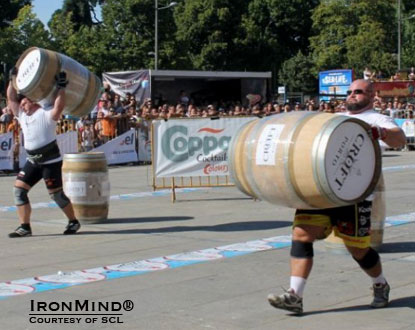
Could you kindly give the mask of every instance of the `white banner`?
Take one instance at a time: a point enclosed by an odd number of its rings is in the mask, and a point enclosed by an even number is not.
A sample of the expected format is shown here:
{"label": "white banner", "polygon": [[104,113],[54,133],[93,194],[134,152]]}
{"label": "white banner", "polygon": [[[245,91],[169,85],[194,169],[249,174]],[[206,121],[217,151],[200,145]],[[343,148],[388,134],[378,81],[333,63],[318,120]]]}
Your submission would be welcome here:
{"label": "white banner", "polygon": [[137,131],[138,141],[138,161],[149,162],[151,162],[151,136],[150,131],[151,121],[143,120],[140,129],[139,127]]}
{"label": "white banner", "polygon": [[224,176],[229,175],[228,160],[228,149],[231,138],[244,123],[254,120],[254,117],[244,117],[240,118],[222,118],[214,120],[209,118],[203,119],[171,119],[167,121],[156,121],[153,123],[154,135],[153,147],[154,157],[154,171],[156,177],[168,177],[179,176],[183,177],[198,176]]}
{"label": "white banner", "polygon": [[413,120],[405,120],[402,125],[402,129],[404,132],[406,137],[415,137],[415,124]]}
{"label": "white banner", "polygon": [[[57,142],[62,156],[66,153],[71,153],[78,152],[78,133],[75,131],[70,131],[65,133],[59,134],[56,137]],[[26,150],[25,150],[23,145],[24,141],[20,132],[20,137],[19,160],[19,167],[22,168],[26,162],[27,156]]]}
{"label": "white banner", "polygon": [[123,134],[92,150],[92,152],[104,152],[107,160],[107,165],[126,163],[133,162],[137,162],[138,160],[136,149],[136,145],[135,130],[131,129]]}
{"label": "white banner", "polygon": [[12,170],[14,161],[13,158],[14,143],[13,134],[12,132],[8,132],[10,133],[5,133],[0,135],[0,170]]}

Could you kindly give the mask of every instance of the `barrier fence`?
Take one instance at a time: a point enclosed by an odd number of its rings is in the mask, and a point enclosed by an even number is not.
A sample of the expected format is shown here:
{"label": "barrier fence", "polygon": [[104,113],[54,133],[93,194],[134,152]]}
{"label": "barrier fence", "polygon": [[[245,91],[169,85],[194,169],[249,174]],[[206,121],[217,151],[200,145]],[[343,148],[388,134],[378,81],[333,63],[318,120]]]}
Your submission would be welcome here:
{"label": "barrier fence", "polygon": [[[87,151],[101,151],[105,153],[109,165],[136,162],[145,162],[149,163],[151,160],[150,140],[151,135],[148,128],[152,126],[149,121],[143,120],[139,126],[127,128],[128,122],[128,118],[119,118],[120,124],[128,129],[120,134],[118,130],[114,135],[109,137],[105,143],[96,146]],[[16,171],[23,166],[26,160],[26,154],[20,128],[16,121],[10,124],[0,126],[2,134],[0,134],[0,171]],[[82,129],[77,129],[77,121],[72,119],[63,119],[58,122],[56,128],[57,140],[62,153],[85,151],[82,145]]]}

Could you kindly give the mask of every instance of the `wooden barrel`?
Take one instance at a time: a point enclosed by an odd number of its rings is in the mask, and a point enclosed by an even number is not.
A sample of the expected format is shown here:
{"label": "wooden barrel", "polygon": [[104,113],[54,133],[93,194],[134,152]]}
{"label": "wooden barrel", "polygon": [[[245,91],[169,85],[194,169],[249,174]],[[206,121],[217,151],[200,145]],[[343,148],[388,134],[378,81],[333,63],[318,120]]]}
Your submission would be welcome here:
{"label": "wooden barrel", "polygon": [[87,152],[85,153],[69,153],[64,155],[62,168],[63,184],[63,188],[65,193],[72,202],[77,219],[83,222],[92,223],[107,219],[109,207],[110,187],[108,176],[107,161],[103,152]]}
{"label": "wooden barrel", "polygon": [[237,187],[250,196],[268,201],[274,204],[303,209],[328,208],[353,204],[364,199],[373,191],[381,172],[381,157],[379,144],[369,136],[370,126],[359,119],[326,113],[302,112],[290,112],[259,119],[242,126],[230,142],[229,155],[231,176]]}
{"label": "wooden barrel", "polygon": [[55,76],[61,71],[65,71],[69,82],[66,88],[65,106],[62,113],[78,117],[84,116],[89,113],[94,108],[98,101],[100,96],[101,82],[98,77],[82,65],[71,58],[59,53],[50,50],[34,47],[28,49],[22,54],[17,62],[18,73],[16,77],[13,81],[14,86],[18,92],[26,96],[33,101],[38,103],[43,107],[49,107],[53,105],[57,91],[55,81]]}

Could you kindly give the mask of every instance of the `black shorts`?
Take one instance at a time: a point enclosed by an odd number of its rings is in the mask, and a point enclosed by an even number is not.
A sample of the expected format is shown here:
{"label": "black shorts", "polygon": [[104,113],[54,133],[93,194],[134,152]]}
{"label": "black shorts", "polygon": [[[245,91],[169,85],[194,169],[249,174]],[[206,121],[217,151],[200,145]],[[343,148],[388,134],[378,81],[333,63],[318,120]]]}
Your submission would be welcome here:
{"label": "black shorts", "polygon": [[328,236],[333,229],[335,236],[341,237],[344,241],[346,245],[364,248],[370,246],[371,213],[372,205],[372,201],[365,200],[357,204],[342,207],[314,210],[296,210],[294,226],[301,225],[311,225],[323,227],[325,228],[325,235]]}
{"label": "black shorts", "polygon": [[15,179],[22,181],[32,187],[37,183],[43,178],[45,182],[47,189],[54,189],[62,187],[62,174],[61,170],[63,162],[61,161],[56,162],[49,164],[34,164],[29,161],[27,161],[23,168],[22,168]]}

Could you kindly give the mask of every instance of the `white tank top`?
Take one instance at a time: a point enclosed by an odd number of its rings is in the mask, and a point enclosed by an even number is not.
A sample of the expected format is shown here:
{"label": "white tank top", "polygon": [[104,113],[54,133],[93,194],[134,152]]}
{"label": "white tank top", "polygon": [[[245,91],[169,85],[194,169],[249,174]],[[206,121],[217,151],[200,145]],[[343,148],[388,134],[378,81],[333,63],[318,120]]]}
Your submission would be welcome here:
{"label": "white tank top", "polygon": [[39,109],[29,116],[20,109],[18,119],[23,133],[24,139],[24,145],[25,149],[30,150],[34,150],[42,147],[57,139],[56,138],[56,121],[51,118],[51,111],[46,110],[40,107]]}

